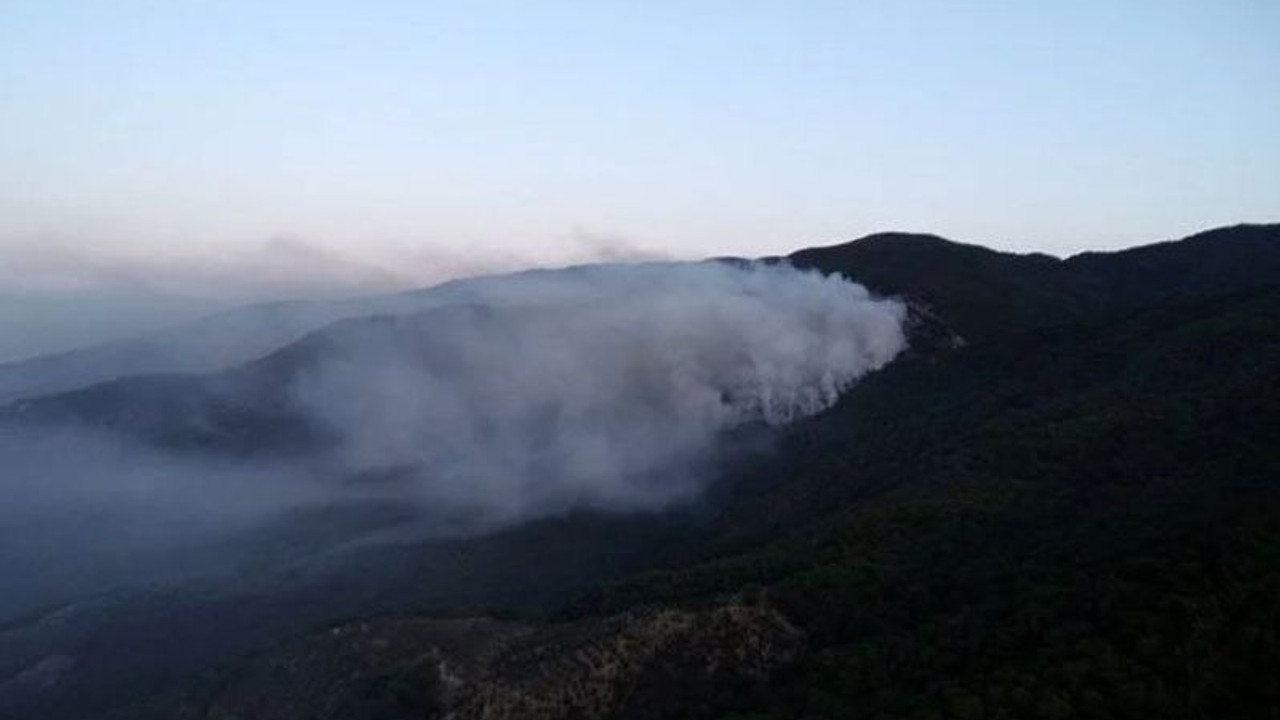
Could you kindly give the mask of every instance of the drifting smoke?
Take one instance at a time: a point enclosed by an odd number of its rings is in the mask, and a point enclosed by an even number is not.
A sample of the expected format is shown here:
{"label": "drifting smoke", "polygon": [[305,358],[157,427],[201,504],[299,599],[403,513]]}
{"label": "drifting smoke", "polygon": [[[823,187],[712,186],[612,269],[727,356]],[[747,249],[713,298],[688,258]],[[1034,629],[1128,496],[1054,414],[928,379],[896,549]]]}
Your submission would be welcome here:
{"label": "drifting smoke", "polygon": [[[20,422],[25,401],[10,406],[9,427],[0,422],[0,574],[11,579],[0,599],[0,617],[50,601],[115,585],[234,569],[276,557],[283,563],[396,527],[417,537],[473,533],[584,508],[647,512],[694,500],[712,481],[727,434],[746,425],[779,425],[824,410],[864,374],[884,365],[904,348],[903,305],[870,297],[858,284],[782,266],[713,263],[586,266],[464,281],[372,306],[386,315],[358,316],[329,325],[259,361],[210,375],[170,376],[159,395],[128,383],[90,398],[88,406],[109,402],[117,425],[57,429]],[[195,453],[146,445],[128,423],[148,417],[153,402],[179,409],[159,426],[202,428],[209,408],[248,408],[248,417],[318,429],[333,442],[314,452],[244,456],[203,443]],[[277,426],[234,422],[232,428],[254,427],[255,443],[292,435]]]}
{"label": "drifting smoke", "polygon": [[298,381],[295,393],[303,406],[341,439],[339,457],[352,471],[402,470],[411,477],[411,497],[437,510],[470,513],[485,521],[509,521],[585,506],[629,510],[658,508],[695,497],[708,481],[704,468],[725,431],[750,423],[782,424],[827,409],[856,379],[888,362],[905,347],[902,304],[871,298],[862,286],[783,265],[665,264],[586,266],[481,285],[465,305],[419,314],[339,325],[324,361]]}
{"label": "drifting smoke", "polygon": [[[72,430],[0,432],[0,575],[6,579],[0,591],[0,619],[41,605],[121,585],[232,568],[248,553],[226,552],[243,539],[256,536],[294,513],[334,502],[337,493],[287,469],[267,466],[233,467],[178,458],[103,435]],[[253,551],[261,554],[261,542]]]}

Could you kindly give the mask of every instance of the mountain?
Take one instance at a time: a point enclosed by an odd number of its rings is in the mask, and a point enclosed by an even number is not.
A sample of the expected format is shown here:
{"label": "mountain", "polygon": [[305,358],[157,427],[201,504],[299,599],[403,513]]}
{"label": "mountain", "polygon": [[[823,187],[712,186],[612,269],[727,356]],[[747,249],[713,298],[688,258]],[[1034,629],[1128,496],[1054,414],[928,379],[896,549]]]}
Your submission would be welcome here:
{"label": "mountain", "polygon": [[[0,424],[21,417],[24,421],[55,422],[70,419],[95,428],[128,426],[129,432],[170,447],[200,447],[250,453],[284,451],[325,444],[324,430],[308,422],[307,413],[293,406],[288,390],[298,377],[345,345],[406,345],[431,336],[433,324],[497,323],[499,319],[481,310],[554,281],[558,274],[592,272],[590,266],[457,281],[414,293],[333,303],[297,303],[251,308],[136,343],[123,343],[52,359],[46,381],[70,367],[71,376],[86,362],[100,375],[129,362],[135,370],[122,378],[0,407]],[[941,352],[967,341],[981,342],[1031,329],[1075,322],[1104,313],[1263,286],[1280,274],[1280,226],[1244,225],[1205,232],[1183,240],[1110,253],[1088,253],[1061,260],[1044,255],[1017,255],[948,241],[935,236],[892,233],[873,235],[842,245],[798,251],[784,259],[797,267],[842,274],[880,294],[903,298],[909,303],[908,333],[916,352]],[[229,369],[207,373],[149,373],[149,366],[190,371],[197,357],[202,367],[232,364]],[[263,347],[285,347],[243,364],[230,362]]]}
{"label": "mountain", "polygon": [[0,290],[0,363],[8,363],[104,343],[113,338],[122,338],[190,322],[226,308],[227,303],[214,300],[143,293],[135,294],[115,292],[18,292]]}
{"label": "mountain", "polygon": [[1241,225],[1211,230],[1180,240],[1109,252],[1082,253],[1063,260],[1041,254],[1020,255],[952,242],[933,235],[890,233],[872,235],[846,244],[801,250],[786,257],[796,266],[843,273],[881,294],[905,297],[944,318],[947,324],[967,340],[979,341],[1035,328],[1079,321],[1094,314],[1184,298],[1200,297],[1272,284],[1280,270],[1280,255],[1276,248],[1280,225]]}
{"label": "mountain", "polygon": [[213,677],[198,689],[129,709],[126,716],[138,720],[222,716],[342,718],[452,717],[461,719],[545,717],[572,714],[583,716],[661,717],[682,712],[689,699],[721,692],[726,688],[750,688],[802,651],[801,633],[774,610],[763,606],[729,603],[694,610],[669,609],[631,611],[604,620],[533,625],[478,618],[440,619],[385,617],[333,627],[280,646],[240,669],[238,681],[228,686]]}
{"label": "mountain", "polygon": [[713,717],[829,717],[856,709],[863,716],[1137,717],[1141,716],[1264,717],[1280,706],[1280,693],[1269,670],[1280,656],[1280,535],[1273,520],[1280,507],[1280,404],[1280,287],[1153,309],[963,349],[945,360],[897,364],[853,390],[838,408],[795,433],[754,487],[736,497],[722,515],[723,534],[702,561],[641,576],[587,596],[574,609],[587,616],[656,603],[683,605],[757,586],[811,642],[805,659],[780,676],[765,702],[698,701],[689,709]]}
{"label": "mountain", "polygon": [[[11,705],[27,717],[98,716],[110,706],[122,717],[440,717],[601,718],[982,717],[1275,717],[1280,695],[1272,670],[1280,660],[1280,484],[1280,226],[1234,226],[1155,246],[1060,259],[1005,254],[925,236],[881,235],[788,256],[795,265],[842,273],[911,302],[916,349],[857,384],[830,410],[780,430],[762,453],[727,467],[702,504],[683,514],[615,518],[591,513],[515,527],[490,537],[401,546],[389,555],[362,550],[303,590],[256,589],[210,604],[198,590],[147,604],[132,600],[79,628],[60,616],[6,630],[3,638],[31,648],[0,671],[11,683],[79,691],[95,705]],[[172,397],[226,383],[259,383],[259,398],[324,350],[328,338],[451,320],[422,316],[342,322],[258,361],[220,375],[127,381],[30,402],[26,411],[61,419],[93,407],[101,420],[122,407],[162,406]],[[121,690],[120,661],[177,649],[174,637],[199,647],[217,637],[235,647]],[[49,641],[37,625],[66,634]],[[159,383],[144,393],[129,383]]]}
{"label": "mountain", "polygon": [[213,314],[201,320],[138,336],[55,354],[0,364],[0,403],[83,388],[123,377],[150,374],[184,374],[217,372],[250,362],[340,320],[380,315],[398,315],[449,305],[504,298],[507,294],[537,287],[546,277],[562,270],[532,270],[518,273],[455,280],[427,288],[395,294],[328,300],[263,303]]}
{"label": "mountain", "polygon": [[14,362],[0,364],[0,402],[70,390],[126,376],[151,373],[209,372],[229,367],[252,359],[299,338],[307,332],[358,311],[340,303],[319,303],[289,302],[260,305],[216,314],[202,320],[138,337],[114,341],[81,349]]}
{"label": "mountain", "polygon": [[[921,308],[938,316],[966,341],[979,341],[996,334],[1064,321],[1085,311],[1086,296],[1060,260],[1046,255],[1020,255],[995,251],[980,246],[955,243],[933,235],[882,233],[837,246],[802,250],[786,257],[795,266],[845,274],[878,293],[909,298]],[[1095,305],[1098,298],[1089,297],[1086,304]]]}
{"label": "mountain", "polygon": [[[1275,225],[1242,225],[1212,230],[1183,240],[1107,253],[1084,253],[1063,261],[1044,254],[1016,255],[921,234],[881,233],[840,245],[798,251],[784,259],[800,267],[843,273],[879,293],[913,299],[920,340],[937,346],[953,342],[952,331],[969,340],[1075,319],[1116,304],[1138,305],[1169,295],[1206,293],[1264,282],[1276,271]],[[364,316],[405,314],[451,304],[483,302],[551,278],[559,270],[538,270],[521,273],[459,280],[412,292],[330,301],[269,303],[223,312],[199,321],[144,336],[18,362],[0,363],[0,403],[71,390],[130,375],[215,372],[249,362],[336,321]],[[931,313],[944,313],[949,329],[941,327]]]}

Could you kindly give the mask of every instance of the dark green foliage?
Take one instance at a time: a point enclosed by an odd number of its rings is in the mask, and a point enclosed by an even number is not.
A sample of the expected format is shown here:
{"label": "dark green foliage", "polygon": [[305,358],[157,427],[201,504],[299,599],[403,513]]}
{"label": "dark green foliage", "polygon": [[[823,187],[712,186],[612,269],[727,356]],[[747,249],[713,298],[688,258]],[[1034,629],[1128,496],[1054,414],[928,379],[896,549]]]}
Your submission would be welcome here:
{"label": "dark green foliage", "polygon": [[1018,332],[1077,321],[1102,313],[1168,302],[1225,294],[1274,284],[1280,276],[1280,225],[1238,225],[1204,232],[1179,241],[1149,245],[1118,252],[1082,254],[1063,260],[1040,254],[1020,255],[998,252],[980,246],[955,243],[929,234],[883,233],[840,245],[802,250],[787,257],[795,265],[848,275],[879,293],[908,297],[945,319],[946,323],[970,341],[982,341]]}
{"label": "dark green foliage", "polygon": [[579,603],[581,612],[648,602],[689,602],[754,583],[809,633],[812,651],[766,700],[715,705],[728,718],[846,717],[1033,718],[1100,717],[1280,717],[1280,491],[1280,290],[1273,289],[1116,315],[1076,326],[1026,333],[932,358],[918,358],[893,367],[860,386],[833,412],[793,431],[771,464],[744,480],[720,520],[721,540],[702,564],[648,575],[602,591]]}
{"label": "dark green foliage", "polygon": [[[342,598],[367,590],[383,601],[391,577],[423,577],[398,591],[423,608],[545,608],[569,593],[641,567],[661,567],[591,591],[561,610],[561,617],[590,620],[641,606],[694,605],[736,597],[778,608],[808,634],[806,655],[770,686],[680,694],[678,717],[772,720],[787,718],[1280,718],[1280,384],[1280,226],[1239,226],[1164,245],[1067,259],[1009,255],[926,236],[890,235],[793,254],[794,263],[849,275],[882,292],[906,296],[933,326],[914,352],[864,381],[827,414],[790,427],[766,456],[754,456],[716,489],[703,514],[656,521],[582,516],[547,521],[486,538],[406,549],[343,581]],[[369,691],[388,713],[429,709],[431,690],[410,671],[371,677]],[[288,371],[310,352],[304,345],[222,379],[242,383]],[[54,403],[112,412],[111,387],[53,399]],[[678,692],[679,663],[649,690]],[[170,388],[158,393],[158,418],[183,396]],[[956,350],[945,339],[953,329],[969,342]],[[282,602],[291,617],[309,604]]]}
{"label": "dark green foliage", "polygon": [[794,265],[847,275],[879,293],[906,296],[944,316],[948,324],[966,339],[979,340],[995,335],[1075,318],[1084,310],[1099,306],[1099,298],[1076,282],[1060,260],[1044,255],[1013,255],[974,245],[957,244],[936,236],[886,232],[841,245],[803,250],[787,257]]}

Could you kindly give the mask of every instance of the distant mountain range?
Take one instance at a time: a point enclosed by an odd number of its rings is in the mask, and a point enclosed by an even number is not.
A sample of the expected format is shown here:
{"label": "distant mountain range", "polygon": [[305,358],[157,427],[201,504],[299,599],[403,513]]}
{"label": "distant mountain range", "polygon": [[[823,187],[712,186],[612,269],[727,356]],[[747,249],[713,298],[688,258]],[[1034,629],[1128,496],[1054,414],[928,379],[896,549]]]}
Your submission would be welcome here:
{"label": "distant mountain range", "polygon": [[259,358],[339,320],[371,316],[401,315],[443,306],[475,303],[479,299],[501,298],[504,293],[536,287],[549,276],[566,271],[540,270],[456,280],[419,290],[385,295],[321,301],[288,301],[258,304],[218,313],[195,322],[183,324],[162,331],[65,352],[0,365],[0,402],[75,389],[125,376],[166,373],[205,373],[228,369]]}

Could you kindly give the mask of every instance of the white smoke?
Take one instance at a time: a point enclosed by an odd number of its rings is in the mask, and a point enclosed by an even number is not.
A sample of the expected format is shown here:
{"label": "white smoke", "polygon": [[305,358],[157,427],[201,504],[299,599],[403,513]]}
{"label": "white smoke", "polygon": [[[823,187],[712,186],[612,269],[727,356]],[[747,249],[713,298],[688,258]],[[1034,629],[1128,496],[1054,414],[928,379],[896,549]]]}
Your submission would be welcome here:
{"label": "white smoke", "polygon": [[415,499],[440,511],[469,513],[488,521],[511,521],[582,506],[632,510],[659,508],[694,497],[708,482],[702,468],[726,430],[750,423],[782,424],[826,409],[856,380],[892,360],[905,346],[902,304],[870,297],[865,288],[842,279],[777,265],[706,263],[585,266],[480,285],[467,304],[421,314],[337,325],[325,360],[302,378],[295,390],[302,404],[341,439],[339,457],[351,470],[400,472]]}
{"label": "white smoke", "polygon": [[[341,320],[263,360],[230,373],[186,377],[201,388],[233,388],[217,400],[228,407],[266,408],[283,418],[333,430],[334,448],[302,457],[215,455],[161,449],[107,428],[0,426],[0,574],[8,580],[0,599],[0,618],[102,588],[287,563],[360,538],[466,535],[580,509],[651,511],[693,501],[713,482],[730,431],[748,424],[779,425],[821,411],[863,375],[887,363],[905,347],[902,304],[870,297],[858,284],[780,266],[713,262],[591,266],[467,280],[376,307],[389,315]],[[118,417],[131,418],[149,398],[123,394]],[[227,379],[245,376],[256,378],[249,391]],[[255,395],[272,382],[279,382],[279,394]],[[201,407],[193,404],[183,421],[199,418]]]}

